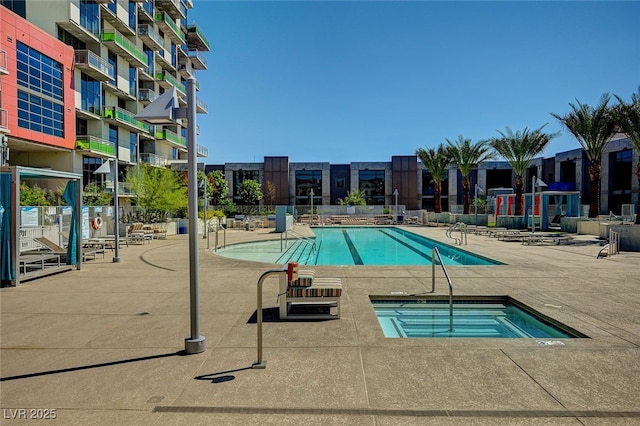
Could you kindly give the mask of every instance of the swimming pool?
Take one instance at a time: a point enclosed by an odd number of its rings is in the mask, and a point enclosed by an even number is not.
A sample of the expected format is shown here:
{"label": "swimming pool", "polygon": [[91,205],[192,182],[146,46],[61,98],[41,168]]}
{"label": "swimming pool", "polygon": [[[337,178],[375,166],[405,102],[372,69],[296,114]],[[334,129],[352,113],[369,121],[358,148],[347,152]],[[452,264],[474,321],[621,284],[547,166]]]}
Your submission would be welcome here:
{"label": "swimming pool", "polygon": [[453,331],[451,331],[449,300],[410,299],[402,300],[381,300],[371,297],[371,301],[385,337],[390,338],[564,338],[587,337],[558,323],[553,323],[530,308],[508,297],[486,297],[479,299],[455,299],[453,305]]}
{"label": "swimming pool", "polygon": [[313,239],[289,241],[286,247],[282,246],[280,241],[245,243],[231,246],[217,251],[219,255],[240,259],[282,264],[295,261],[302,265],[338,265],[342,266],[361,265],[389,265],[406,266],[431,264],[431,250],[437,246],[446,265],[498,265],[503,263],[454,247],[444,244],[396,227],[326,227],[324,228],[312,228],[317,238]]}

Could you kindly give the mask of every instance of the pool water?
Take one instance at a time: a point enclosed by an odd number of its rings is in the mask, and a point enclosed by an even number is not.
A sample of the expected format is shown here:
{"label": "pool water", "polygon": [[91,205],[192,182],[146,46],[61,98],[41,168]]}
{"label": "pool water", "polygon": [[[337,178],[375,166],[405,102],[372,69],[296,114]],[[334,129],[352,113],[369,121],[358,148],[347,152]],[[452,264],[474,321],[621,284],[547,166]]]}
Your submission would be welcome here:
{"label": "pool water", "polygon": [[341,266],[362,265],[384,265],[391,266],[430,265],[432,248],[437,246],[446,265],[498,265],[502,263],[426,238],[405,230],[393,227],[326,227],[324,228],[312,228],[317,238],[304,240],[289,240],[286,244],[279,241],[256,242],[233,245],[217,251],[219,255],[240,259],[282,264],[295,261],[302,265],[337,265]]}
{"label": "pool water", "polygon": [[454,300],[453,309],[453,331],[450,330],[450,312],[448,300],[371,300],[385,337],[390,338],[563,338],[586,337],[574,331],[555,325],[536,314],[531,310],[522,308],[506,299],[488,300]]}

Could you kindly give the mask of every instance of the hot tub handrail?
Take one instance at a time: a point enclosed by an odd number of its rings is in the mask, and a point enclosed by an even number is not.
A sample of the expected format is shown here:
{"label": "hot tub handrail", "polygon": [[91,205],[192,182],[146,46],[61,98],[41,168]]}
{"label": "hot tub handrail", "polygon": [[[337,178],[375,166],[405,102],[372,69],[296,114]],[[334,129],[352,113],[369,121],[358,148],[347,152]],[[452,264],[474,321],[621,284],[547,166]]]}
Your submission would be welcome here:
{"label": "hot tub handrail", "polygon": [[450,318],[449,325],[449,331],[453,333],[453,286],[447,270],[445,266],[439,251],[437,247],[432,248],[432,293],[435,292],[435,261],[436,255],[439,260],[448,283],[449,291],[449,314]]}

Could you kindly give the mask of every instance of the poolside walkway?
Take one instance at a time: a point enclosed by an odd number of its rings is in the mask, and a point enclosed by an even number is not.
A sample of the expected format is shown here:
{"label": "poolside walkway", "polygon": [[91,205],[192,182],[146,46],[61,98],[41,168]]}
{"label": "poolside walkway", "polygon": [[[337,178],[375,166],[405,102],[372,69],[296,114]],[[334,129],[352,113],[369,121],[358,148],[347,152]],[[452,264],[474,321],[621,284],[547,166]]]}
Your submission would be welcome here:
{"label": "poolside walkway", "polygon": [[[606,259],[595,260],[599,247],[593,238],[581,236],[569,246],[528,246],[470,234],[466,249],[507,263],[502,266],[448,267],[457,295],[508,295],[587,335],[589,339],[384,339],[368,296],[404,292],[410,294],[425,293],[431,290],[431,267],[315,267],[317,276],[342,277],[344,285],[341,320],[280,322],[275,317],[277,282],[270,278],[265,284],[264,357],[268,366],[260,371],[249,367],[256,359],[256,283],[261,274],[275,265],[221,258],[205,250],[205,239],[201,239],[200,266],[201,332],[206,338],[206,352],[186,357],[180,353],[189,334],[189,280],[188,237],[183,235],[120,249],[121,264],[111,264],[111,252],[103,259],[90,260],[82,269],[26,282],[15,288],[0,288],[0,424],[122,425],[262,425],[266,424],[347,425],[640,425],[640,253],[625,253]],[[279,238],[267,230],[227,231],[227,243],[252,239]],[[445,242],[444,228],[407,227],[415,232]],[[448,294],[441,273],[436,284],[436,294]],[[55,420],[29,420],[30,415],[43,416],[55,409]]]}

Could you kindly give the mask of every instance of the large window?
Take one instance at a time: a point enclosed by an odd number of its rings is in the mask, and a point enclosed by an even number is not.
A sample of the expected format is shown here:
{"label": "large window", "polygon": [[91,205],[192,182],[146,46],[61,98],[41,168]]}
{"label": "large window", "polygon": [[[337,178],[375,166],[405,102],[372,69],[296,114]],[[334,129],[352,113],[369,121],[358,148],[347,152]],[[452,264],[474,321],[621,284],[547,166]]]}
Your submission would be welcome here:
{"label": "large window", "polygon": [[91,0],[80,0],[80,25],[88,31],[93,34],[97,36],[100,34],[100,28],[99,5],[95,1]]}
{"label": "large window", "polygon": [[364,193],[368,205],[385,205],[385,174],[384,170],[361,170],[359,173],[359,190]]}
{"label": "large window", "polygon": [[129,14],[128,21],[129,27],[135,30],[136,28],[137,19],[136,16],[137,2],[130,0],[129,3],[128,8]]}
{"label": "large window", "polygon": [[103,174],[95,174],[94,172],[102,165],[103,161],[101,158],[83,156],[83,183],[85,187],[89,184],[94,182],[100,185],[104,185],[105,175]]}
{"label": "large window", "polygon": [[298,205],[310,205],[310,194],[313,189],[314,196],[314,204],[318,205],[322,203],[322,170],[297,170],[295,173],[295,189],[296,199],[295,203]]}
{"label": "large window", "polygon": [[101,86],[100,82],[82,73],[81,76],[81,109],[99,115],[102,105]]}
{"label": "large window", "polygon": [[16,44],[17,65],[18,103],[18,126],[35,131],[60,137],[64,137],[64,107],[63,84],[63,68],[62,64],[19,41]]}
{"label": "large window", "polygon": [[130,66],[129,71],[129,94],[135,97],[137,97],[137,77],[136,68]]}
{"label": "large window", "polygon": [[130,153],[130,161],[133,163],[137,163],[137,147],[138,143],[137,134],[134,132],[130,132],[130,139],[129,143]]}
{"label": "large window", "polygon": [[609,159],[610,159],[609,168],[610,177],[609,200],[609,209],[617,214],[622,214],[622,204],[631,204],[632,200],[632,181],[633,177],[632,164],[632,149],[627,149],[620,151],[611,153]]}

